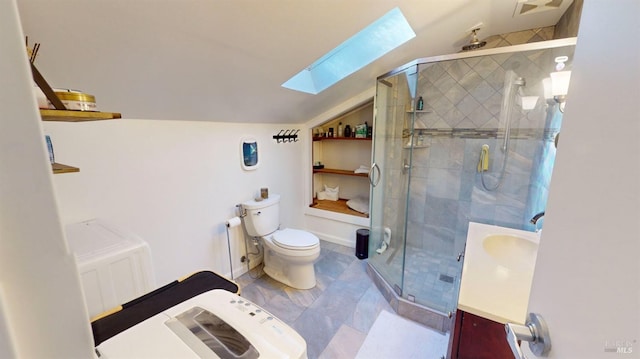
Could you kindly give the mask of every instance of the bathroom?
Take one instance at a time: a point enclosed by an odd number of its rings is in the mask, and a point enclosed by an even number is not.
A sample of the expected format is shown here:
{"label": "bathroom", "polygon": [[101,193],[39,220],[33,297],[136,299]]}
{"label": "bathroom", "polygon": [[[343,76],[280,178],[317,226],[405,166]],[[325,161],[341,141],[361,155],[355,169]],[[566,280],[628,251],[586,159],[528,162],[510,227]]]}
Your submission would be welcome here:
{"label": "bathroom", "polygon": [[[306,139],[302,130],[299,142],[287,144],[276,143],[271,137],[283,129],[294,127],[304,129],[287,123],[275,124],[167,121],[149,121],[130,119],[125,121],[99,122],[77,126],[54,123],[45,123],[46,132],[53,137],[57,158],[67,159],[80,167],[82,176],[65,175],[53,177],[61,223],[70,223],[86,219],[88,214],[96,214],[117,220],[124,226],[135,229],[140,236],[153,239],[152,245],[155,263],[163,263],[156,268],[158,283],[167,282],[185,273],[214,265],[215,269],[224,273],[229,272],[224,225],[224,221],[235,214],[235,204],[255,196],[260,187],[268,187],[272,193],[281,193],[283,209],[281,216],[283,224],[303,226],[306,219],[299,209],[307,205],[305,179],[306,173],[299,170],[308,159],[304,145]],[[245,173],[240,167],[238,157],[227,156],[225,152],[239,152],[238,138],[246,133],[259,138],[262,157],[261,170]],[[233,247],[235,259],[234,269],[243,270],[239,259],[245,249],[238,245]],[[106,109],[118,110],[118,103],[105,104]],[[164,223],[176,223],[175,227]]]}

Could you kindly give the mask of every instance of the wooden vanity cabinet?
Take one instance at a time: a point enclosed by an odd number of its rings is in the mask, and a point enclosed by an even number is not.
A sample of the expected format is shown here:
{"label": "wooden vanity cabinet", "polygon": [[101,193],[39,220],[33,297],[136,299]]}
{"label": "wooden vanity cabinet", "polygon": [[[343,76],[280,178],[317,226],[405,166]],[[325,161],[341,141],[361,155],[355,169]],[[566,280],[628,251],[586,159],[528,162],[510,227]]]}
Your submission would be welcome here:
{"label": "wooden vanity cabinet", "polygon": [[457,309],[454,320],[454,327],[450,337],[452,338],[448,357],[454,359],[512,359],[514,356],[510,348],[506,338],[506,333],[503,324]]}

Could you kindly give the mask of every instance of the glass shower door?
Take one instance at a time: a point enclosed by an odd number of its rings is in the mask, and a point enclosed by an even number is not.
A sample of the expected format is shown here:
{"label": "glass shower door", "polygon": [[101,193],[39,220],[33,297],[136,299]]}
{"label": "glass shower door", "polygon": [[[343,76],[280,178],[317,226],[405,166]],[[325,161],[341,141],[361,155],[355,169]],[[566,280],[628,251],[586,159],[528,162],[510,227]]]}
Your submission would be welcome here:
{"label": "glass shower door", "polygon": [[372,168],[370,173],[371,189],[371,226],[369,246],[369,262],[391,287],[392,286],[398,295],[403,295],[407,202],[411,163],[411,151],[405,148],[411,137],[407,135],[412,127],[413,115],[411,108],[415,95],[416,76],[417,68],[413,66],[390,77],[378,80],[376,97]]}

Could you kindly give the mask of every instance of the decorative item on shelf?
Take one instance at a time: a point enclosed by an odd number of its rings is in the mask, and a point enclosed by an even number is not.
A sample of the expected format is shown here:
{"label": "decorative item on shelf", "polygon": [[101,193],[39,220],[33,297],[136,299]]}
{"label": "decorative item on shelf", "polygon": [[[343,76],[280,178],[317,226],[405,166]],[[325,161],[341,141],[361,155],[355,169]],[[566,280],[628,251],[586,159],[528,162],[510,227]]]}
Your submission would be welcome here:
{"label": "decorative item on shelf", "polygon": [[[85,111],[98,111],[94,95],[87,94],[77,90],[65,89],[57,89],[53,89],[54,93],[60,100],[68,110]],[[50,109],[56,108],[49,102],[47,107]]]}
{"label": "decorative item on shelf", "polygon": [[326,185],[324,185],[325,190],[317,192],[317,199],[320,200],[324,200],[337,201],[339,198],[339,185],[334,188],[329,187]]}
{"label": "decorative item on shelf", "polygon": [[424,110],[424,102],[422,97],[421,95],[417,101],[416,108],[417,111],[420,111]]}
{"label": "decorative item on shelf", "polygon": [[351,127],[351,126],[347,124],[344,129],[344,137],[351,137],[352,132]]}
{"label": "decorative item on shelf", "polygon": [[324,165],[319,161],[316,161],[313,166],[313,169],[317,169],[316,170],[320,169],[324,169]]}
{"label": "decorative item on shelf", "polygon": [[25,37],[26,44],[26,48],[27,54],[29,58],[29,61],[32,65],[35,61],[40,47],[40,43],[34,43],[34,46],[30,49],[29,44],[28,36]]}
{"label": "decorative item on shelf", "polygon": [[50,102],[55,109],[60,110],[68,110],[65,106],[55,94],[53,90],[44,78],[37,69],[34,64],[40,47],[40,43],[35,43],[33,48],[29,48],[28,37],[26,37],[26,50],[29,57],[29,61],[34,81],[42,91],[46,97]]}
{"label": "decorative item on shelf", "polygon": [[55,159],[52,142],[50,136],[46,134],[45,138],[49,156],[50,163],[53,164],[55,163]]}
{"label": "decorative item on shelf", "polygon": [[282,130],[277,134],[272,137],[278,142],[276,143],[298,142],[298,135],[299,129],[293,129],[289,130]]}

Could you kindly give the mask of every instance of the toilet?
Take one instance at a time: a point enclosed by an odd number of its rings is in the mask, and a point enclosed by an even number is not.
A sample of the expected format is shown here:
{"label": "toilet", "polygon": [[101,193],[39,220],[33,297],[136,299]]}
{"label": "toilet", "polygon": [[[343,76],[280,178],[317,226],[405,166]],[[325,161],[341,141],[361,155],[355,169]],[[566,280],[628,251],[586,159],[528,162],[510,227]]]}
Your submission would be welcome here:
{"label": "toilet", "polygon": [[312,289],[316,284],[314,264],[320,253],[320,246],[318,237],[308,232],[291,228],[279,229],[279,195],[271,194],[268,198],[260,201],[253,200],[242,203],[242,208],[244,212],[243,221],[248,234],[254,237],[259,237],[262,241],[264,249],[264,272],[272,278],[291,287],[298,289]]}

